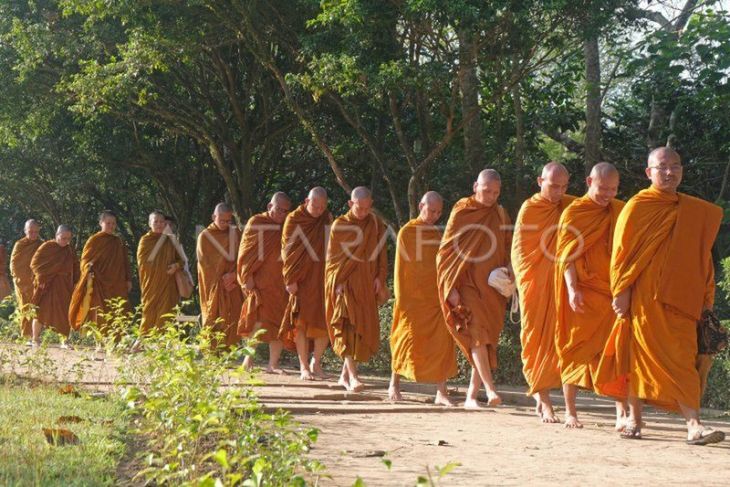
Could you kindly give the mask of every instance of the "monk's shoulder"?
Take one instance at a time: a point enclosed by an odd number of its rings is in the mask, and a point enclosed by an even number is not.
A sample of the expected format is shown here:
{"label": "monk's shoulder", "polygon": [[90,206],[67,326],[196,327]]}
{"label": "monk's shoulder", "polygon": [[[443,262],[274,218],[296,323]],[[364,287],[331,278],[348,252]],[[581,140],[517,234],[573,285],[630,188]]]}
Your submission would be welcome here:
{"label": "monk's shoulder", "polygon": [[708,213],[711,217],[722,218],[724,211],[720,206],[700,198],[683,193],[679,193],[680,197],[680,204],[687,205],[699,213]]}

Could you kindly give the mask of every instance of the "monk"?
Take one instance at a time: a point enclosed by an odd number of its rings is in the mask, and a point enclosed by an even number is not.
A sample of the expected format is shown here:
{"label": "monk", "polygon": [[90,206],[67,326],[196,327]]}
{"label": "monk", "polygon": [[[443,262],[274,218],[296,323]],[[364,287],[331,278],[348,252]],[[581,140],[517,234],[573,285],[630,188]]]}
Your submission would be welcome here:
{"label": "monk", "polygon": [[[329,342],[326,323],[324,303],[324,275],[326,243],[327,233],[332,222],[332,214],[327,210],[328,200],[327,192],[321,187],[312,188],[303,204],[289,214],[283,226],[282,243],[283,278],[289,297],[279,334],[282,339],[293,333],[300,365],[300,378],[305,381],[325,377],[321,362],[322,356]],[[313,344],[311,365],[309,359],[309,350],[310,340]]]}
{"label": "monk", "polygon": [[[583,428],[576,411],[577,388],[593,390],[595,375],[600,358],[615,320],[615,314],[611,306],[610,279],[610,256],[615,224],[625,203],[615,198],[619,185],[619,173],[611,163],[597,163],[586,180],[588,189],[586,195],[575,200],[563,211],[560,219],[557,242],[555,277],[555,297],[557,321],[556,332],[556,346],[566,408],[564,424],[566,428]],[[616,426],[619,430],[623,427],[628,411],[624,401],[616,401]]]}
{"label": "monk", "polygon": [[483,408],[477,399],[481,384],[485,386],[489,406],[501,405],[502,400],[496,390],[492,373],[497,367],[497,349],[499,337],[503,327],[507,298],[489,284],[489,275],[500,270],[511,276],[509,248],[511,244],[510,220],[506,212],[498,203],[501,187],[501,176],[493,169],[482,170],[473,186],[474,194],[458,201],[452,209],[437,256],[437,278],[440,304],[450,333],[472,366],[471,377],[464,408],[470,410]]}
{"label": "monk", "polygon": [[14,246],[11,254],[10,269],[14,284],[17,304],[17,308],[21,313],[21,335],[30,339],[32,336],[32,320],[29,307],[33,294],[33,274],[30,264],[33,256],[43,242],[39,237],[40,233],[40,225],[35,219],[30,219],[25,222],[24,229],[25,237],[17,241]]}
{"label": "monk", "polygon": [[[240,246],[237,265],[238,281],[243,288],[245,297],[238,326],[238,334],[245,337],[251,337],[259,330],[266,331],[258,338],[269,345],[269,359],[266,372],[282,374],[283,370],[279,368],[279,360],[285,344],[278,337],[279,331],[287,304],[287,294],[284,283],[281,256],[282,226],[291,207],[291,201],[284,192],[276,192],[267,206],[267,211],[253,216],[249,219],[244,230]],[[247,356],[244,362],[245,367],[250,369],[253,365],[252,356]],[[286,343],[287,348],[294,348],[292,343]]]}
{"label": "monk", "polygon": [[[227,348],[235,345],[239,340],[237,328],[243,301],[242,291],[237,281],[236,269],[238,249],[242,234],[235,225],[232,208],[227,203],[220,203],[215,207],[212,217],[212,223],[198,235],[196,251],[197,257],[198,283],[203,326],[208,327],[223,335],[223,343]],[[217,338],[213,346],[218,346]]]}
{"label": "monk", "polygon": [[74,287],[79,278],[79,264],[75,251],[69,244],[72,238],[72,232],[69,226],[59,225],[55,235],[55,239],[45,242],[38,248],[31,261],[31,267],[34,277],[33,296],[31,302],[36,308],[36,314],[32,323],[33,346],[37,348],[41,343],[40,337],[44,327],[50,327],[62,336],[62,348],[68,348],[66,341],[70,332],[70,327],[68,317],[68,311]]}
{"label": "monk", "polygon": [[[132,277],[127,247],[116,233],[117,221],[115,213],[109,210],[103,210],[99,217],[100,231],[90,237],[84,247],[81,258],[81,276],[74,290],[69,311],[69,321],[72,328],[78,330],[85,322],[93,322],[103,330],[107,327],[103,314],[110,312],[110,300],[121,299],[127,302],[132,285]],[[123,330],[106,330],[116,334]],[[127,303],[125,310],[130,309]]]}
{"label": "monk", "polygon": [[517,216],[511,254],[519,295],[522,327],[521,334],[523,373],[528,384],[528,394],[535,398],[537,413],[543,423],[558,423],[550,398],[550,389],[561,387],[561,380],[557,353],[555,347],[556,315],[554,293],[554,259],[556,247],[557,228],[562,211],[576,198],[566,194],[569,178],[568,172],[562,164],[552,162],[545,165],[537,181],[540,191],[524,202]]}
{"label": "monk", "polygon": [[600,363],[596,381],[600,390],[619,392],[622,385],[628,397],[630,412],[628,422],[621,434],[622,438],[641,439],[642,411],[644,402],[682,414],[686,420],[688,445],[704,445],[723,441],[726,434],[703,425],[699,419],[700,397],[700,375],[694,365],[698,355],[696,325],[703,311],[713,307],[715,287],[711,249],[723,217],[723,208],[677,191],[683,172],[680,156],[672,148],[662,147],[650,152],[645,172],[652,185],[628,201],[616,224],[611,261],[611,280],[612,306],[618,316]]}
{"label": "monk", "polygon": [[450,335],[440,306],[436,270],[436,258],[442,235],[441,230],[435,225],[443,212],[443,199],[436,191],[428,191],[419,202],[419,215],[402,227],[398,234],[394,279],[395,300],[390,338],[392,375],[388,392],[390,401],[401,401],[400,376],[419,382],[436,383],[437,388],[434,404],[450,407],[454,405],[447,394],[446,381],[457,373],[455,345]]}
{"label": "monk", "polygon": [[4,244],[0,244],[0,301],[4,300],[6,297],[11,295],[12,291],[9,280],[7,276],[7,270],[8,258],[6,249]]}
{"label": "monk", "polygon": [[161,329],[163,325],[171,319],[170,314],[179,302],[179,295],[175,279],[175,273],[183,267],[183,261],[179,255],[173,242],[172,232],[165,219],[165,215],[158,211],[153,211],[149,216],[149,225],[150,231],[141,238],[137,251],[138,273],[139,273],[142,309],[142,319],[140,329],[140,335],[148,333],[154,329]]}
{"label": "monk", "polygon": [[369,188],[360,186],[353,189],[348,204],[350,210],[335,220],[331,230],[325,272],[325,300],[327,327],[334,352],[343,359],[343,367],[338,383],[348,391],[359,392],[365,388],[358,375],[357,362],[367,362],[377,351],[380,343],[379,336],[380,327],[378,308],[387,298],[386,280],[387,276],[387,254],[385,246],[385,226],[372,211],[373,201]]}

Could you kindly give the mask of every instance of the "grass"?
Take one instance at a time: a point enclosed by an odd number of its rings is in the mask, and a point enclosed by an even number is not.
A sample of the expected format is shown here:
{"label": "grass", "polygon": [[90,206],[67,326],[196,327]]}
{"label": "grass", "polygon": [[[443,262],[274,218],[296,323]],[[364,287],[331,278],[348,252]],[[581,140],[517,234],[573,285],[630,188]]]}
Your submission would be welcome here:
{"label": "grass", "polygon": [[[122,413],[123,405],[107,398],[92,398],[83,394],[79,397],[69,394],[60,394],[59,388],[46,385],[38,386],[19,383],[12,385],[0,385],[0,447],[2,451],[0,458],[0,486],[98,486],[115,485],[116,471],[125,450],[123,430],[127,427]],[[66,428],[76,434],[81,442],[77,445],[53,446],[47,443],[41,428]],[[77,416],[84,421],[74,424],[57,424],[60,416]]]}

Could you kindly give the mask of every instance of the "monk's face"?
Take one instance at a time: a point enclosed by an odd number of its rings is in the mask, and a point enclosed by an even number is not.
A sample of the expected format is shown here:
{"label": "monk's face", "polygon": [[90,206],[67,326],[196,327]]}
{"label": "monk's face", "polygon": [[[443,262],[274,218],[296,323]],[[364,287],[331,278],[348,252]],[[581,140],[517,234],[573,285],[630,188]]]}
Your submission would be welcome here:
{"label": "monk's face", "polygon": [[327,210],[328,202],[327,198],[318,197],[313,198],[306,198],[305,201],[307,211],[312,217],[317,218],[323,214]]}
{"label": "monk's face", "polygon": [[432,201],[427,203],[423,203],[423,202],[419,204],[419,219],[425,223],[429,225],[434,225],[438,221],[441,216],[443,209],[443,203],[439,201]]}
{"label": "monk's face", "polygon": [[569,177],[565,172],[559,171],[551,171],[544,177],[540,176],[537,180],[541,190],[540,191],[541,196],[552,203],[559,203],[566,192],[568,187]]}
{"label": "monk's face", "polygon": [[40,228],[39,226],[35,224],[30,224],[32,225],[27,225],[24,230],[24,232],[27,238],[32,241],[36,241],[39,237]]}
{"label": "monk's face", "polygon": [[652,186],[661,191],[675,192],[682,180],[683,173],[683,169],[680,158],[667,153],[659,153],[652,157],[646,169],[646,175],[651,180]]}
{"label": "monk's face", "polygon": [[149,224],[150,230],[154,233],[158,234],[163,232],[167,224],[166,218],[162,215],[156,214],[152,214],[149,219]]}
{"label": "monk's face", "polygon": [[370,213],[372,208],[373,202],[372,198],[363,198],[361,199],[347,201],[352,213],[356,219],[361,220],[365,219]]}
{"label": "monk's face", "polygon": [[101,219],[99,223],[100,225],[101,231],[107,234],[113,234],[115,231],[117,226],[117,222],[115,217],[107,215]]}
{"label": "monk's face", "polygon": [[291,205],[289,201],[283,199],[279,199],[267,205],[269,217],[276,223],[279,224],[283,224],[289,211]]}
{"label": "monk's face", "polygon": [[501,182],[494,180],[477,180],[473,187],[476,200],[486,206],[493,206],[497,201],[501,191]]}
{"label": "monk's face", "polygon": [[56,243],[61,247],[65,247],[68,246],[72,238],[72,233],[67,231],[65,232],[61,232],[56,234],[55,239]]}
{"label": "monk's face", "polygon": [[588,196],[592,201],[601,206],[608,206],[617,193],[619,185],[619,176],[615,174],[614,175],[599,177],[588,177],[586,180],[588,187]]}
{"label": "monk's face", "polygon": [[233,220],[233,212],[220,212],[213,214],[213,222],[216,227],[220,230],[227,230],[230,226],[230,225]]}

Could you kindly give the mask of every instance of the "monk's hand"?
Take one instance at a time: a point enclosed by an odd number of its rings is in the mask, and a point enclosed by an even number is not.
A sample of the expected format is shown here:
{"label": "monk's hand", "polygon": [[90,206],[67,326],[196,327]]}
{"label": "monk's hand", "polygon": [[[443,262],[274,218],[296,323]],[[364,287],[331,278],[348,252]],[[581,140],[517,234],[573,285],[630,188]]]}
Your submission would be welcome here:
{"label": "monk's hand", "polygon": [[168,266],[167,273],[168,275],[172,275],[177,271],[179,267],[178,263],[173,263]]}
{"label": "monk's hand", "polygon": [[631,293],[630,289],[626,289],[613,298],[612,307],[615,312],[619,317],[624,318],[628,317],[631,299]]}
{"label": "monk's hand", "polygon": [[131,292],[132,288],[132,283],[131,281],[127,281],[127,291],[130,292]]}
{"label": "monk's hand", "polygon": [[447,300],[452,307],[456,307],[460,305],[460,296],[459,292],[455,289],[452,289],[449,294]]}
{"label": "monk's hand", "polygon": [[579,313],[584,313],[584,299],[582,291],[576,287],[568,286],[569,303],[574,312]]}
{"label": "monk's hand", "polygon": [[381,291],[382,285],[379,279],[380,278],[375,278],[373,287],[376,295],[380,293]]}
{"label": "monk's hand", "polygon": [[345,285],[341,284],[336,287],[335,291],[337,295],[342,295],[344,292],[344,286]]}
{"label": "monk's hand", "polygon": [[296,295],[298,290],[298,284],[296,282],[286,285],[286,289],[288,293],[292,295]]}
{"label": "monk's hand", "polygon": [[226,291],[230,291],[235,287],[236,283],[236,274],[232,272],[231,272],[224,274],[222,277],[223,284]]}

